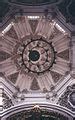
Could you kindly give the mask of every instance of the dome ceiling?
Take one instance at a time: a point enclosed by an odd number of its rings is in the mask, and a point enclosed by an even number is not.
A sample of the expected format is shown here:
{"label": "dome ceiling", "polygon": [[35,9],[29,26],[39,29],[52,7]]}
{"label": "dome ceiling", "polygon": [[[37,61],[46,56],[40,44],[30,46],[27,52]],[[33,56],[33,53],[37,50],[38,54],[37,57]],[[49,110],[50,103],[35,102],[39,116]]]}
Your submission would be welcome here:
{"label": "dome ceiling", "polygon": [[[75,16],[73,12],[74,8],[74,2],[73,0],[69,1],[63,0],[46,0],[48,1],[41,0],[38,2],[37,0],[32,3],[28,0],[24,1],[25,0],[4,0],[0,1],[0,98],[0,102],[2,109],[0,108],[2,113],[1,116],[2,118],[2,114],[6,114],[5,112],[9,113],[11,108],[12,112],[15,107],[16,110],[16,104],[19,109],[26,106],[29,107],[29,104],[33,105],[38,104],[39,106],[44,104],[47,105],[48,109],[52,109],[54,111],[60,111],[60,113],[66,114],[66,116],[70,115],[68,120],[73,120],[70,118],[74,117],[75,105],[75,82],[74,77],[72,73],[74,63],[74,46],[72,42],[74,42],[75,41],[71,41],[71,35],[75,34],[73,25],[75,24],[74,22]],[[57,115],[56,118],[55,117],[55,112],[51,119],[56,119],[57,119]],[[31,116],[30,120],[33,116],[29,113]],[[71,34],[72,30],[74,32]],[[6,118],[9,119],[13,119],[11,118]],[[65,23],[68,22],[67,24]],[[65,119],[67,118],[62,118]]]}
{"label": "dome ceiling", "polygon": [[[20,17],[16,16],[16,19],[9,24],[2,32],[2,35],[0,43],[1,47],[0,50],[0,54],[1,52],[5,53],[3,56],[7,56],[2,58],[3,57],[1,55],[0,68],[0,72],[4,74],[4,76],[14,83],[15,85],[19,87],[22,92],[23,89],[27,89],[27,91],[33,91],[35,88],[35,84],[36,86],[36,90],[41,90],[41,92],[46,91],[50,91],[51,86],[55,86],[58,82],[59,81],[64,77],[67,72],[68,74],[70,70],[69,65],[70,61],[69,60],[69,40],[70,40],[68,35],[63,29],[62,31],[59,29],[60,27],[56,22],[47,20],[42,17],[42,16],[35,20],[37,21],[36,23],[34,18],[34,20],[29,19],[27,16],[22,16]],[[33,31],[33,24],[35,24],[35,28]]]}

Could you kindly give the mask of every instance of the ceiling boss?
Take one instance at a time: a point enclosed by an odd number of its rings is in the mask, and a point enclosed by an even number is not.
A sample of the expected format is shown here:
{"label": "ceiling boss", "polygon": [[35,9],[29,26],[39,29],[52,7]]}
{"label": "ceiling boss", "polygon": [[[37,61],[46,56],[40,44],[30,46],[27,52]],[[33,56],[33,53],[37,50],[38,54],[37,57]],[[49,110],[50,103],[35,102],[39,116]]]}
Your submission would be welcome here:
{"label": "ceiling boss", "polygon": [[16,48],[16,53],[18,56],[16,60],[17,65],[21,68],[24,68],[22,69],[26,72],[36,73],[38,74],[43,73],[49,70],[50,70],[50,69],[53,65],[54,62],[55,64],[55,59],[56,53],[52,44],[52,42],[50,42],[50,43],[46,41],[46,40],[41,37],[38,39],[30,39],[30,38],[23,41],[22,44],[18,45],[17,50]]}

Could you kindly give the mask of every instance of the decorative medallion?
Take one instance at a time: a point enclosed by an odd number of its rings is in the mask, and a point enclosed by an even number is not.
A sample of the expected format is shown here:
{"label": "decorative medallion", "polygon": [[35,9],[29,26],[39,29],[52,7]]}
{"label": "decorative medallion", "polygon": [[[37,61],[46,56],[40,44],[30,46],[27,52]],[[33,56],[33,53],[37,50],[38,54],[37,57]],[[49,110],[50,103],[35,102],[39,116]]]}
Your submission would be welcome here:
{"label": "decorative medallion", "polygon": [[37,74],[46,72],[46,71],[50,70],[50,69],[53,65],[53,64],[55,61],[55,51],[53,46],[52,43],[50,43],[45,40],[41,37],[40,39],[27,39],[22,42],[20,46],[19,44],[16,51],[17,52],[16,54],[18,55],[16,63],[17,63],[20,68],[24,68],[22,69],[26,72],[38,73]]}

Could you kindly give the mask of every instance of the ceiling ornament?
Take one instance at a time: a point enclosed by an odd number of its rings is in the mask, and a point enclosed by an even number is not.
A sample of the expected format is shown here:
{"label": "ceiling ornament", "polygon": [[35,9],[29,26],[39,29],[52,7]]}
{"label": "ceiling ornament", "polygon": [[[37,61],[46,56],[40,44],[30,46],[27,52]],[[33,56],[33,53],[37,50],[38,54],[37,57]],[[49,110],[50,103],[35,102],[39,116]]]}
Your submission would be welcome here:
{"label": "ceiling ornament", "polygon": [[48,43],[46,39],[45,41],[42,37],[39,39],[27,39],[23,41],[20,45],[18,43],[17,47],[15,45],[15,48],[18,48],[16,49],[16,53],[18,56],[16,60],[16,63],[18,67],[23,68],[23,72],[24,71],[27,73],[31,72],[32,73],[36,73],[38,74],[43,73],[50,70],[50,69],[53,65],[54,62],[55,64],[55,59],[56,53],[52,44],[52,42],[49,43],[49,41]]}
{"label": "ceiling ornament", "polygon": [[[31,20],[27,17],[29,16],[16,16],[16,21],[11,22],[11,27],[9,30],[9,25],[2,31],[3,35],[1,40],[0,42],[2,51],[6,51],[6,53],[10,53],[10,56],[7,60],[7,57],[4,61],[0,62],[0,72],[3,73],[6,78],[12,82],[13,82],[14,85],[20,89],[20,91],[27,90],[28,92],[36,90],[36,91],[45,93],[51,90],[52,89],[51,87],[52,85],[54,89],[55,87],[55,86],[58,82],[60,79],[62,81],[67,71],[68,71],[69,74],[69,60],[68,56],[69,48],[69,40],[68,35],[65,30],[65,32],[63,32],[63,29],[54,21],[50,21],[45,19],[40,16],[40,17],[35,23],[35,20],[29,21]],[[32,27],[33,25],[36,26],[33,31]],[[35,85],[36,83],[37,85],[37,86]]]}

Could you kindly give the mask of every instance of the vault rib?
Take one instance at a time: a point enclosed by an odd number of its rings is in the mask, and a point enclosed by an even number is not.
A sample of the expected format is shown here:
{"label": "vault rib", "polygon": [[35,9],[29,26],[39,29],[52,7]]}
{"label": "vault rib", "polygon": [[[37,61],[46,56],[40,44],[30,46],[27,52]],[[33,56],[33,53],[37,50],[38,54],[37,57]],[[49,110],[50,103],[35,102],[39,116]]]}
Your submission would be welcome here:
{"label": "vault rib", "polygon": [[45,19],[40,18],[36,29],[35,34],[40,35],[41,35],[46,38],[49,39],[50,36],[53,30],[54,26],[54,24],[49,22],[50,21],[46,21]]}
{"label": "vault rib", "polygon": [[0,51],[3,51],[11,55],[11,50],[10,52],[9,48],[2,46],[0,47]]}
{"label": "vault rib", "polygon": [[50,72],[46,73],[46,76],[48,80],[48,84],[55,85],[54,81]]}
{"label": "vault rib", "polygon": [[1,38],[0,41],[0,47],[1,45],[0,50],[7,52],[7,53],[11,54],[13,50],[13,44],[6,40],[7,39]]}
{"label": "vault rib", "polygon": [[50,87],[53,83],[54,85],[53,80],[51,82],[52,77],[48,74],[43,75],[41,78],[41,76],[36,80],[38,80],[38,84],[39,84],[41,90],[43,90],[43,88],[47,88],[45,89],[49,91],[50,89]]}
{"label": "vault rib", "polygon": [[41,90],[42,92],[44,87],[45,89],[45,85],[43,81],[43,74],[41,77],[40,75],[37,79],[39,86]]}
{"label": "vault rib", "polygon": [[68,66],[66,67],[62,65],[61,66],[58,62],[57,64],[54,64],[51,70],[52,71],[56,72],[62,75],[65,75],[65,72],[69,70],[69,67]]}
{"label": "vault rib", "polygon": [[9,44],[13,46],[17,43],[15,42],[18,42],[18,40],[11,37],[7,35],[5,35],[1,38]]}
{"label": "vault rib", "polygon": [[57,43],[57,42],[65,37],[64,34],[58,34],[57,36],[52,39],[52,41],[54,44]]}
{"label": "vault rib", "polygon": [[11,58],[9,58],[4,61],[0,62],[0,72],[4,72],[6,75],[7,76],[8,76],[15,73],[16,71],[17,73],[17,68],[16,67],[12,61]]}
{"label": "vault rib", "polygon": [[29,92],[32,80],[31,77],[30,77],[26,74],[20,74],[20,72],[16,81],[15,86],[18,86],[22,92],[23,89],[27,89]]}
{"label": "vault rib", "polygon": [[30,35],[32,32],[31,28],[29,24],[29,22],[26,16],[25,18],[24,16],[23,20],[19,20],[19,21],[13,24],[13,26],[17,35],[19,40],[27,35]]}
{"label": "vault rib", "polygon": [[64,41],[64,43],[57,46],[56,47],[57,53],[59,53],[63,51],[64,51],[69,48],[69,44],[67,40],[65,43]]}

